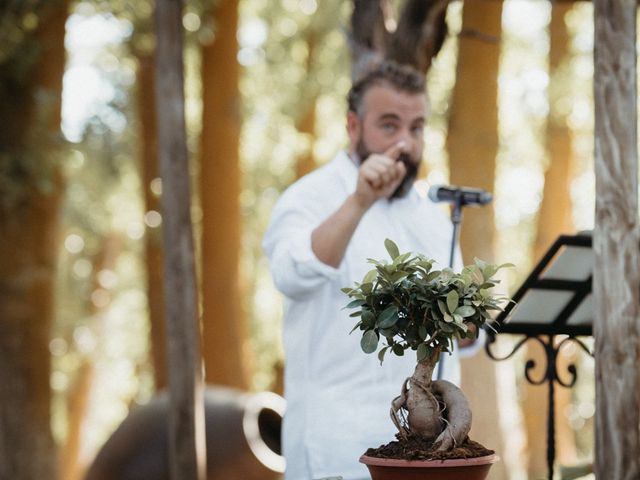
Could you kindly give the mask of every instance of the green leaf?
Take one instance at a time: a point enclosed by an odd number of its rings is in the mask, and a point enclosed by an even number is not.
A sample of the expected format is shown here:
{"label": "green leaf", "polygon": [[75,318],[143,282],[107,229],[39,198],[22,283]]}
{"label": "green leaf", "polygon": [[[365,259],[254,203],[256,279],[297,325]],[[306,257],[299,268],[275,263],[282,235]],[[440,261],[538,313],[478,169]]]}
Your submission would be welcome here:
{"label": "green leaf", "polygon": [[361,323],[367,327],[369,329],[373,328],[375,325],[375,317],[373,313],[369,310],[364,310],[363,308],[361,318]]}
{"label": "green leaf", "polygon": [[459,301],[459,295],[456,290],[452,290],[447,294],[446,301],[449,312],[453,313],[457,309]]}
{"label": "green leaf", "polygon": [[425,326],[423,325],[421,325],[418,330],[419,333],[418,334],[420,339],[424,341],[427,338],[428,332]]}
{"label": "green leaf", "polygon": [[398,281],[407,277],[409,273],[404,271],[397,271],[391,275],[391,279],[392,283],[397,283]]}
{"label": "green leaf", "polygon": [[378,358],[380,362],[381,366],[382,365],[385,355],[389,347],[383,347],[378,354]]}
{"label": "green leaf", "polygon": [[427,358],[428,354],[428,349],[426,345],[427,344],[422,343],[418,346],[417,351],[417,361],[418,363]]}
{"label": "green leaf", "polygon": [[432,267],[432,262],[424,259],[417,261],[416,264],[417,265],[423,268],[428,272]]}
{"label": "green leaf", "polygon": [[377,348],[379,339],[378,340],[378,336],[374,330],[369,330],[364,333],[360,343],[362,348],[363,352],[369,354],[374,352]]}
{"label": "green leaf", "polygon": [[438,300],[438,306],[440,310],[440,312],[444,315],[448,315],[449,312],[448,312],[446,304],[441,300]]}
{"label": "green leaf", "polygon": [[380,328],[388,328],[392,326],[397,322],[398,318],[398,308],[395,306],[390,306],[385,309],[377,318],[377,326]]}
{"label": "green leaf", "polygon": [[344,308],[348,309],[355,308],[359,307],[367,303],[363,300],[358,299],[352,301],[345,307]]}
{"label": "green leaf", "polygon": [[478,269],[482,270],[486,267],[487,263],[482,260],[476,257],[474,257],[474,262]]}
{"label": "green leaf", "polygon": [[482,271],[484,278],[487,279],[491,278],[496,272],[498,268],[494,265],[487,265]]}
{"label": "green leaf", "polygon": [[441,273],[441,271],[437,271],[437,270],[429,273],[425,278],[425,280],[427,283],[433,281],[439,277]]}
{"label": "green leaf", "polygon": [[355,290],[349,287],[343,287],[345,288],[341,288],[341,291],[346,294],[349,295]]}
{"label": "green leaf", "polygon": [[403,356],[404,354],[404,348],[399,344],[394,344],[392,348],[394,354],[398,356]]}
{"label": "green leaf", "polygon": [[472,276],[473,280],[476,284],[480,284],[484,283],[485,280],[480,269],[478,268],[474,268],[472,272]]}
{"label": "green leaf", "polygon": [[455,314],[465,318],[469,317],[475,314],[476,310],[471,306],[465,305],[457,308],[454,313]]}
{"label": "green leaf", "polygon": [[399,250],[397,246],[392,240],[388,239],[386,239],[384,243],[386,249],[390,256],[392,260],[399,256]]}
{"label": "green leaf", "polygon": [[363,279],[362,283],[364,284],[371,283],[376,279],[378,273],[376,269],[373,269],[368,272]]}
{"label": "green leaf", "polygon": [[393,263],[396,265],[403,263],[407,260],[408,260],[411,255],[411,252],[407,252],[394,258]]}
{"label": "green leaf", "polygon": [[[445,323],[440,323],[440,328],[443,332],[448,333],[452,333],[455,331],[455,327],[452,325]],[[451,317],[451,321],[453,320]]]}

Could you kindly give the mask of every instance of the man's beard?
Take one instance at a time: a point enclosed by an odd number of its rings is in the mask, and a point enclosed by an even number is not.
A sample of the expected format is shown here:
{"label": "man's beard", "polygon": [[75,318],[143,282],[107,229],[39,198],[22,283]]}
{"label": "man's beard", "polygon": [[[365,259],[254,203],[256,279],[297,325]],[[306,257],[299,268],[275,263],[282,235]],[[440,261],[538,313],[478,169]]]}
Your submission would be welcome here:
{"label": "man's beard", "polygon": [[[390,200],[406,197],[411,190],[418,173],[419,160],[413,159],[410,154],[402,152],[399,156],[397,160],[403,163],[406,169],[406,173],[402,181],[389,197]],[[356,153],[358,156],[360,163],[364,162],[371,154],[361,138],[356,145]]]}

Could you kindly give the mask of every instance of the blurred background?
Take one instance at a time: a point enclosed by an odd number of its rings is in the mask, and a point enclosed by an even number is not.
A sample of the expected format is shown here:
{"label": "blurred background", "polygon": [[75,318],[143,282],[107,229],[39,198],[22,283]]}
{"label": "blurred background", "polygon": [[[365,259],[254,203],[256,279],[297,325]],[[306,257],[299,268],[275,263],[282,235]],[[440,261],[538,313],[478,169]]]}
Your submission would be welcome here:
{"label": "blurred background", "polygon": [[[0,2],[0,379],[2,422],[22,424],[25,439],[0,434],[0,455],[24,455],[65,480],[80,479],[102,445],[134,407],[147,403],[166,383],[160,197],[163,191],[157,168],[154,74],[153,0],[24,0]],[[270,391],[282,394],[281,297],[274,289],[260,243],[276,198],[290,183],[332,157],[346,143],[345,118],[350,66],[347,38],[353,3],[339,0],[187,0],[183,17],[187,128],[206,382],[251,392]],[[427,76],[432,113],[427,126],[423,182],[465,184],[494,192],[494,206],[465,212],[461,241],[465,258],[515,263],[503,280],[505,291],[513,292],[558,234],[592,229],[594,204],[592,80],[593,22],[591,4],[510,0],[451,2],[447,15],[450,34]],[[533,348],[514,359],[496,364],[483,353],[464,365],[464,385],[474,411],[473,438],[498,451],[503,461],[491,471],[493,480],[546,478],[546,387],[530,387],[523,379],[524,356],[544,358]],[[557,459],[563,466],[592,461],[594,400],[593,360],[567,347],[561,360],[578,364],[578,385],[557,392]],[[514,339],[501,339],[506,351]]]}

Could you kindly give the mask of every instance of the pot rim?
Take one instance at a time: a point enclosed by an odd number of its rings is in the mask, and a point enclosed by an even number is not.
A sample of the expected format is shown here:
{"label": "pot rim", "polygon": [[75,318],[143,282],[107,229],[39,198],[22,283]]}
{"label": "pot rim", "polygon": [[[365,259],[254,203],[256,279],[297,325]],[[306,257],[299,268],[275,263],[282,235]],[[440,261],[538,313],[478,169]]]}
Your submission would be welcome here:
{"label": "pot rim", "polygon": [[358,461],[366,465],[378,466],[401,467],[422,467],[426,468],[441,467],[477,466],[495,463],[501,459],[496,453],[486,456],[471,458],[450,459],[440,460],[414,460],[392,459],[371,457],[363,454]]}

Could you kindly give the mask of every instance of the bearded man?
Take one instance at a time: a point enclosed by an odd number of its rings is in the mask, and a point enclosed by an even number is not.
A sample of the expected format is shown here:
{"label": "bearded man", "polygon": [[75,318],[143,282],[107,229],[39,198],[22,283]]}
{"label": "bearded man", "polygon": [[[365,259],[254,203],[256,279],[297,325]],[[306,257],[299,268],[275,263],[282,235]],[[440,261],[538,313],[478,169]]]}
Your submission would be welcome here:
{"label": "bearded man", "polygon": [[[339,153],[332,161],[299,180],[285,191],[275,207],[262,245],[269,259],[275,285],[285,296],[284,340],[285,356],[285,394],[287,406],[283,429],[283,448],[287,463],[285,480],[308,480],[336,476],[349,480],[369,478],[367,469],[357,461],[368,447],[376,447],[394,439],[395,428],[389,417],[390,401],[398,395],[403,380],[412,375],[416,357],[388,357],[381,366],[376,355],[366,355],[360,350],[360,335],[348,335],[356,322],[344,308],[349,299],[340,290],[360,280],[372,267],[365,259],[388,257],[383,242],[389,237],[404,251],[419,252],[437,261],[442,268],[448,266],[452,227],[446,213],[418,192],[413,185],[424,150],[424,130],[427,102],[424,76],[410,67],[383,60],[352,86],[348,96],[347,130],[350,148]],[[446,359],[443,378],[459,384],[458,350]]]}

